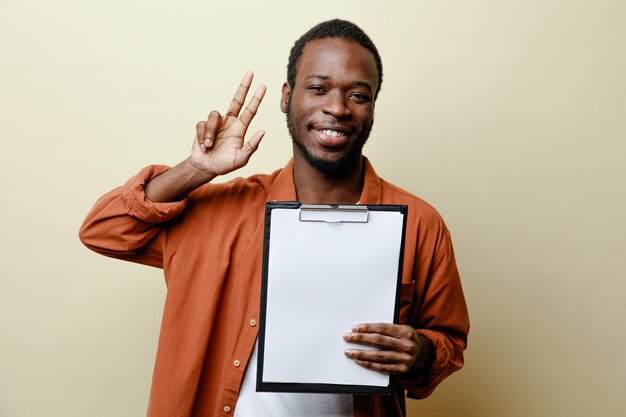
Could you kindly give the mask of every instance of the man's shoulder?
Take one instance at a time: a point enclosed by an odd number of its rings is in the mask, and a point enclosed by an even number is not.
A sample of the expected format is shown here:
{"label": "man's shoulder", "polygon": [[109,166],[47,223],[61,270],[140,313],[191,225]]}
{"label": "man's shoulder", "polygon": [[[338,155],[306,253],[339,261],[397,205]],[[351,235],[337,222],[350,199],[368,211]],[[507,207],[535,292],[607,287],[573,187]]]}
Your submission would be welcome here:
{"label": "man's shoulder", "polygon": [[444,226],[443,218],[433,205],[422,198],[400,187],[381,179],[381,184],[382,200],[383,204],[395,204],[408,206],[408,218],[417,220],[421,223],[427,223],[439,227]]}
{"label": "man's shoulder", "polygon": [[422,198],[406,190],[383,179],[381,179],[382,197],[383,201],[394,201],[388,204],[401,204],[408,205],[417,209],[427,212],[437,213],[436,209],[429,203]]}

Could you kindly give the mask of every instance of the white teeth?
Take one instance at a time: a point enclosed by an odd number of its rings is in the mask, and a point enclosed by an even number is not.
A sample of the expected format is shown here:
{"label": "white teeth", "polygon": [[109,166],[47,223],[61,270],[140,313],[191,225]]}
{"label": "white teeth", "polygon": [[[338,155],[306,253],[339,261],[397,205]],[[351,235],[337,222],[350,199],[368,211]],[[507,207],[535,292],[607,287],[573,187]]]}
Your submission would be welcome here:
{"label": "white teeth", "polygon": [[343,133],[328,129],[324,129],[323,131],[322,129],[322,133],[328,136],[335,137],[343,136],[345,134]]}

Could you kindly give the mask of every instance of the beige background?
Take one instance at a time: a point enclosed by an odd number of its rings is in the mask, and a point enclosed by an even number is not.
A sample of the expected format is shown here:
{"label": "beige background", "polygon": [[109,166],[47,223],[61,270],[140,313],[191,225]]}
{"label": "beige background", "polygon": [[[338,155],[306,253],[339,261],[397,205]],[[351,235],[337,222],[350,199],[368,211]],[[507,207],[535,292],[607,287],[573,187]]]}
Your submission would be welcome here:
{"label": "beige background", "polygon": [[425,198],[440,210],[452,232],[473,323],[466,368],[446,381],[429,400],[410,403],[411,416],[531,417],[623,416],[626,411],[626,226],[625,215],[626,5],[623,1],[388,1],[242,2],[107,0],[0,0],[0,177],[2,204],[0,251],[0,417],[121,417],[144,416],[165,292],[161,271],[108,259],[89,252],[76,239],[79,225],[96,198],[148,163],[174,164],[187,156],[196,121],[213,109],[224,110],[244,70],[253,69],[269,91],[254,126],[268,131],[261,148],[241,174],[268,172],[284,165],[290,154],[290,143],[278,104],[289,47],[302,32],[323,19],[342,16],[361,25],[379,46],[385,68],[385,81],[376,108],[376,125],[365,151],[383,177]]}

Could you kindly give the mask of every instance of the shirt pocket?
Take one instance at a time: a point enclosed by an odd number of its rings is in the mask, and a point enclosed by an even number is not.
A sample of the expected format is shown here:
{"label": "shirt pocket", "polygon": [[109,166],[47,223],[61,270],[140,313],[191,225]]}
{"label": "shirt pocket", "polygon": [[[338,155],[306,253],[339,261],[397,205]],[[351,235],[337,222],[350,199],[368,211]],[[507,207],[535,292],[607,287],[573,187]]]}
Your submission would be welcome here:
{"label": "shirt pocket", "polygon": [[414,298],[415,280],[410,282],[401,284],[400,295],[399,323],[400,324],[406,324],[407,318]]}

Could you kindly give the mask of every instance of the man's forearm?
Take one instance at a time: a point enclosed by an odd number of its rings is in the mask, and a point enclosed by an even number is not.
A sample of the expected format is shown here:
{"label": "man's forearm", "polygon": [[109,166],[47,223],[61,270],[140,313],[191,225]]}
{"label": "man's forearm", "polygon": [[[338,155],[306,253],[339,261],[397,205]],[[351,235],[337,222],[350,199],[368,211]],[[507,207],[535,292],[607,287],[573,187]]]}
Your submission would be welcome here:
{"label": "man's forearm", "polygon": [[145,198],[153,202],[169,202],[178,201],[186,197],[191,192],[200,186],[209,182],[216,176],[210,174],[198,167],[194,166],[189,158],[148,182],[145,187]]}

